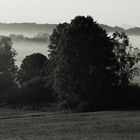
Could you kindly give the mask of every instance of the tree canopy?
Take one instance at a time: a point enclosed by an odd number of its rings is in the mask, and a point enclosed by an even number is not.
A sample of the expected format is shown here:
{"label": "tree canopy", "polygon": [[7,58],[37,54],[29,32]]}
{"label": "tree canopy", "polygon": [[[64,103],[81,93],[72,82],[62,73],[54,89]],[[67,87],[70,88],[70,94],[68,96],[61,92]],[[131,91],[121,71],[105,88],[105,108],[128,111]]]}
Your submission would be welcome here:
{"label": "tree canopy", "polygon": [[0,40],[0,98],[2,98],[2,96],[7,97],[5,96],[9,96],[8,95],[13,93],[16,87],[16,82],[17,66],[15,64],[15,60],[14,58],[16,54],[16,52],[12,47],[12,43],[11,39],[6,37],[2,37]]}
{"label": "tree canopy", "polygon": [[113,50],[115,54],[116,63],[115,64],[116,68],[116,72],[118,80],[118,85],[125,86],[123,85],[128,85],[133,79],[135,75],[135,73],[139,71],[139,68],[135,67],[135,64],[138,63],[139,59],[139,51],[136,52],[137,48],[133,48],[129,41],[129,39],[127,35],[124,32],[120,33],[117,32],[113,33],[113,35],[112,39],[114,46],[114,50]]}
{"label": "tree canopy", "polygon": [[16,56],[16,52],[12,47],[12,43],[11,39],[6,37],[2,37],[0,40],[0,75],[9,75],[10,77],[14,77],[16,72],[17,68],[15,65],[15,61],[14,57]]}
{"label": "tree canopy", "polygon": [[32,54],[28,56],[26,56],[26,57],[22,62],[21,67],[20,65],[20,69],[18,73],[18,79],[20,84],[22,84],[26,82],[31,80],[33,78],[41,76],[46,73],[46,66],[48,62],[48,61],[47,57],[42,54],[38,53],[33,53],[35,54]]}
{"label": "tree canopy", "polygon": [[[129,41],[127,37],[123,33],[122,35],[115,33],[112,38],[108,36],[105,30],[98,25],[90,16],[85,17],[83,16],[78,16],[72,20],[70,24],[66,23],[58,25],[54,30],[52,35],[50,38],[50,43],[49,47],[50,51],[49,59],[51,60],[54,65],[53,73],[53,77],[54,81],[53,86],[55,90],[58,94],[62,102],[66,102],[70,107],[76,106],[82,100],[87,100],[88,102],[92,102],[96,95],[101,94],[107,88],[110,86],[124,84],[122,83],[128,84],[132,73],[130,72],[135,64],[136,60],[131,53],[126,50],[129,48]],[[117,40],[117,35],[120,39],[124,39],[122,43]],[[123,59],[127,59],[128,60],[124,62]],[[123,82],[124,80],[128,82]]]}

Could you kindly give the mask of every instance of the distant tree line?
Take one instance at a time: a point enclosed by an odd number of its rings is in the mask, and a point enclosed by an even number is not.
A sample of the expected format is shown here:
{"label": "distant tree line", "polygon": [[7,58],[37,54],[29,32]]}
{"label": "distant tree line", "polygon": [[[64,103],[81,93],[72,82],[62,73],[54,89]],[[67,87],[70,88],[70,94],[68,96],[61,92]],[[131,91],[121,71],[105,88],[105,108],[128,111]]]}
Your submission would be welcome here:
{"label": "distant tree line", "polygon": [[[135,64],[139,62],[139,58],[140,54],[138,49],[132,47],[126,34],[115,32],[110,38],[106,31],[102,28],[89,16],[86,17],[82,16],[78,16],[69,23],[59,24],[54,30],[50,38],[49,53],[50,51],[49,58],[39,53],[33,54],[25,57],[19,69],[15,65],[15,58],[16,53],[14,49],[12,49],[12,42],[10,38],[2,37],[0,41],[0,102],[1,106],[9,105],[20,106],[41,107],[45,105],[50,107],[55,105],[56,109],[66,109],[74,111],[91,111],[103,109],[120,108],[132,106],[140,107],[140,89],[137,85],[133,85],[132,81],[135,75],[139,73],[139,68]],[[39,33],[38,36],[42,36]]]}
{"label": "distant tree line", "polygon": [[14,34],[10,34],[9,37],[10,38],[13,40],[20,41],[24,41],[22,40],[29,41],[34,41],[47,42],[48,43],[50,39],[50,34],[46,33],[39,32],[38,34],[33,36],[34,37],[27,37],[21,34],[17,34],[17,35]]}

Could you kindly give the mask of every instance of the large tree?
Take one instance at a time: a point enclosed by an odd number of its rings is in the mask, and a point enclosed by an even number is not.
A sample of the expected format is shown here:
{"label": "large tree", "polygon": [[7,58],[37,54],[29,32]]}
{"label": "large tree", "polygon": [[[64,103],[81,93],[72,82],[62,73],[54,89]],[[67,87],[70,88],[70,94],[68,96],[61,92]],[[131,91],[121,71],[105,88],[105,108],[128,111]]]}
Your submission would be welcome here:
{"label": "large tree", "polygon": [[[122,63],[119,65],[120,62],[118,58],[120,56],[115,54],[119,51],[119,48],[116,49],[117,43],[120,45],[118,41],[116,40],[115,36],[111,39],[107,34],[105,30],[104,30],[95,22],[93,20],[90,16],[86,17],[82,16],[79,16],[72,20],[70,24],[66,23],[58,25],[54,31],[50,39],[50,46],[49,44],[50,53],[49,57],[52,62],[54,67],[53,70],[53,75],[54,83],[53,85],[55,90],[59,96],[61,101],[67,103],[68,106],[72,108],[76,106],[83,100],[91,103],[95,97],[95,96],[99,95],[104,92],[107,87],[114,85],[119,85],[121,76],[119,75],[120,67],[127,67]],[[133,66],[135,64],[130,62]],[[120,66],[119,69],[118,65]]]}

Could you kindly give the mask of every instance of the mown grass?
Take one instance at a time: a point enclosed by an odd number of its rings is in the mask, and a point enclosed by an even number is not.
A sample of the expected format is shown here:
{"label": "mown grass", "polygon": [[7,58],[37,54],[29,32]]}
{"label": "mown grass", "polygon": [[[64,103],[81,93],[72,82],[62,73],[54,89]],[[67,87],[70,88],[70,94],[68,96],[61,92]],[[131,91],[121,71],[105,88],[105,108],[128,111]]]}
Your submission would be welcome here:
{"label": "mown grass", "polygon": [[140,111],[108,111],[89,113],[75,113],[71,114],[38,112],[32,111],[28,111],[5,109],[1,109],[0,114],[0,140],[139,140],[140,138]]}

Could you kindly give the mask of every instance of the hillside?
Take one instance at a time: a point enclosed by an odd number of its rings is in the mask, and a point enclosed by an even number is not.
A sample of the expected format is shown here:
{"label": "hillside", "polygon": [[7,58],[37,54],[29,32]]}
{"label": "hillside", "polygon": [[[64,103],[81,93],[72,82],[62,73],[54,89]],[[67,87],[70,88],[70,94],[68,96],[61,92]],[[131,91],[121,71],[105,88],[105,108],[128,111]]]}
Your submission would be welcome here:
{"label": "hillside", "polygon": [[140,28],[138,27],[134,27],[136,28],[131,28],[127,30],[126,31],[127,34],[132,35],[140,35]]}
{"label": "hillside", "polygon": [[102,27],[108,32],[116,32],[116,31],[120,32],[124,32],[128,35],[140,35],[140,27],[136,27],[127,29],[126,30],[123,28],[117,26],[113,27],[107,25],[101,24],[101,28]]}
{"label": "hillside", "polygon": [[[0,34],[2,34],[4,32],[8,32],[10,34],[21,34],[25,35],[26,33],[37,34],[39,32],[46,32],[50,34],[54,31],[52,30],[58,25],[56,24],[44,24],[28,23],[12,23],[8,24],[4,23],[0,23]],[[122,28],[117,26],[113,27],[107,25],[101,24],[100,25],[108,32],[113,32],[117,31],[121,32],[125,32],[129,35],[140,35],[140,29],[139,27],[131,28],[126,30]]]}
{"label": "hillside", "polygon": [[101,24],[99,25],[106,30],[108,32],[117,32],[115,31],[122,32],[126,32],[126,30],[122,28],[117,26],[113,27],[107,25]]}
{"label": "hillside", "polygon": [[4,35],[17,34],[22,34],[26,36],[28,35],[28,36],[32,35],[31,36],[35,35],[39,32],[46,32],[50,34],[54,31],[53,30],[56,26],[56,24],[44,24],[28,23],[12,23],[8,24],[4,23],[0,23],[0,35]]}

